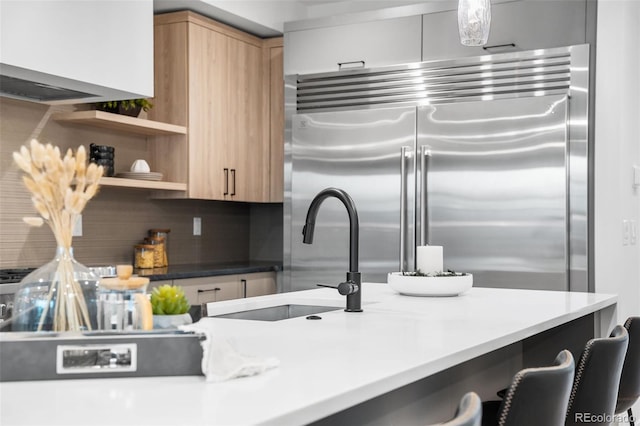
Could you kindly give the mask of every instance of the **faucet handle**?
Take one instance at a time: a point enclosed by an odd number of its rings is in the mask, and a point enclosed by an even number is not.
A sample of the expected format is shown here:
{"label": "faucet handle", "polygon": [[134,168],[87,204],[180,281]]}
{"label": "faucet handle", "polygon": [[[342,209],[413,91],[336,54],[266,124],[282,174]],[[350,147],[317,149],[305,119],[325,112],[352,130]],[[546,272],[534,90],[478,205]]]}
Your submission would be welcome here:
{"label": "faucet handle", "polygon": [[348,295],[356,293],[358,291],[359,287],[355,282],[351,281],[343,282],[336,286],[324,284],[316,284],[317,286],[337,289],[341,295]]}
{"label": "faucet handle", "polygon": [[337,288],[338,288],[338,292],[342,295],[350,295],[355,293],[358,292],[359,288],[358,284],[352,281],[347,281],[339,284]]}
{"label": "faucet handle", "polygon": [[323,284],[317,283],[316,286],[321,287],[331,288],[336,289],[339,287],[337,286],[327,284]]}

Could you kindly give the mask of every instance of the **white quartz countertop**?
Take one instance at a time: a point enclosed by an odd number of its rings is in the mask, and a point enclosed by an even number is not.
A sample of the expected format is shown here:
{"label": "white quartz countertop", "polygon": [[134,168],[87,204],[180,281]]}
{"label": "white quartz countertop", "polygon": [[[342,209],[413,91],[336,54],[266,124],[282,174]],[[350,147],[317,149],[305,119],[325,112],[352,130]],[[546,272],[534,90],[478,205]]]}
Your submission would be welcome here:
{"label": "white quartz countertop", "polygon": [[[202,376],[60,380],[0,383],[0,422],[1,426],[24,425],[244,425],[250,424],[300,425],[312,422],[484,354],[615,304],[616,295],[501,289],[474,288],[457,297],[409,297],[396,294],[385,284],[365,283],[363,287],[363,313],[346,313],[341,309],[320,314],[322,320],[308,320],[303,317],[274,322],[206,318],[220,323],[225,334],[239,352],[249,355],[279,358],[281,365],[260,375],[217,383],[207,383]],[[343,308],[346,300],[333,289],[318,289],[209,304],[209,315],[287,303],[331,305]]]}

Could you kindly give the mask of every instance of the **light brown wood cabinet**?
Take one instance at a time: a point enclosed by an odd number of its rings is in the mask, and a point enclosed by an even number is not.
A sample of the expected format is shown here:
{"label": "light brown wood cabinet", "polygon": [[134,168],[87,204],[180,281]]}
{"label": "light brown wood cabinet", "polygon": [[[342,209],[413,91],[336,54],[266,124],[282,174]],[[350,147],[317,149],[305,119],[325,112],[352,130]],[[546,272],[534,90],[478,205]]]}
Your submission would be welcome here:
{"label": "light brown wood cabinet", "polygon": [[241,285],[244,293],[244,297],[252,297],[272,294],[276,293],[276,276],[274,272],[265,272],[263,273],[253,273],[240,276]]}
{"label": "light brown wood cabinet", "polygon": [[189,303],[192,305],[200,305],[205,303],[235,299],[242,297],[242,291],[239,281],[235,275],[229,275],[227,276],[220,276],[206,277],[190,278],[173,280],[173,285],[178,285],[182,287]]}
{"label": "light brown wood cabinet", "polygon": [[188,128],[187,145],[175,144],[175,137],[167,136],[152,147],[154,163],[162,165],[163,169],[172,169],[170,179],[180,182],[186,181],[188,185],[187,194],[189,198],[254,202],[271,202],[271,168],[277,173],[282,167],[282,161],[274,166],[271,155],[271,112],[270,103],[272,72],[270,56],[265,53],[274,44],[188,11],[155,15],[155,90],[154,107],[150,112],[151,118],[184,125]]}
{"label": "light brown wood cabinet", "polygon": [[276,293],[276,272],[259,272],[255,273],[191,278],[157,281],[152,281],[149,286],[149,293],[154,288],[164,284],[169,284],[178,285],[182,287],[188,300],[191,305],[201,305],[207,303],[241,298],[258,296]]}
{"label": "light brown wood cabinet", "polygon": [[269,201],[274,202],[283,202],[284,196],[284,92],[284,70],[283,37],[265,40],[265,60],[269,66],[269,82],[268,86],[269,94],[269,119],[270,159],[270,190]]}

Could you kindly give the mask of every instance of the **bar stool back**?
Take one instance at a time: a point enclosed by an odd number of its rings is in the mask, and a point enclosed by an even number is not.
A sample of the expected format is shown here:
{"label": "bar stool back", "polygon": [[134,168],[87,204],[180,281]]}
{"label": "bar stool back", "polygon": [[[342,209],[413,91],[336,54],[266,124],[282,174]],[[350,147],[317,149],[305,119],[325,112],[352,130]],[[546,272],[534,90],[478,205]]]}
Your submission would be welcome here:
{"label": "bar stool back", "polygon": [[634,419],[632,410],[632,406],[640,399],[640,317],[629,317],[624,325],[629,335],[629,342],[625,359],[621,375],[616,407],[614,413],[620,414],[626,411],[628,413],[630,426],[634,426]]}
{"label": "bar stool back", "polygon": [[587,423],[591,426],[604,426],[612,423],[616,403],[621,373],[628,344],[629,338],[627,331],[622,325],[616,325],[609,338],[596,338],[588,341],[577,365],[574,382],[570,397],[565,425],[570,426],[583,426]]}
{"label": "bar stool back", "polygon": [[482,417],[482,404],[479,396],[473,392],[469,392],[463,396],[460,402],[454,418],[447,422],[439,424],[438,426],[480,426]]}
{"label": "bar stool back", "polygon": [[483,426],[563,426],[570,393],[574,378],[575,365],[573,355],[567,350],[563,350],[557,356],[552,366],[535,368],[527,368],[520,371],[513,377],[512,382],[506,392],[502,401],[488,401],[483,404]]}

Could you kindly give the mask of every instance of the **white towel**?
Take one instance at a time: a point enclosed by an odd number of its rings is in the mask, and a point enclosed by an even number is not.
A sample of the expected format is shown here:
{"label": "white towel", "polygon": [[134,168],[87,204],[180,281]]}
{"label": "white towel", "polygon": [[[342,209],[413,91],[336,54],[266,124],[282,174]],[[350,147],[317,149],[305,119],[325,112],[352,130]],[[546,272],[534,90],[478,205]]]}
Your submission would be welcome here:
{"label": "white towel", "polygon": [[262,358],[240,354],[231,344],[227,339],[222,336],[215,328],[216,321],[212,321],[204,318],[197,322],[192,324],[178,326],[181,330],[201,333],[205,335],[205,339],[200,342],[203,349],[202,370],[207,382],[219,382],[239,377],[250,376],[259,374],[269,369],[277,367],[280,363],[278,359],[272,357],[266,358]]}

